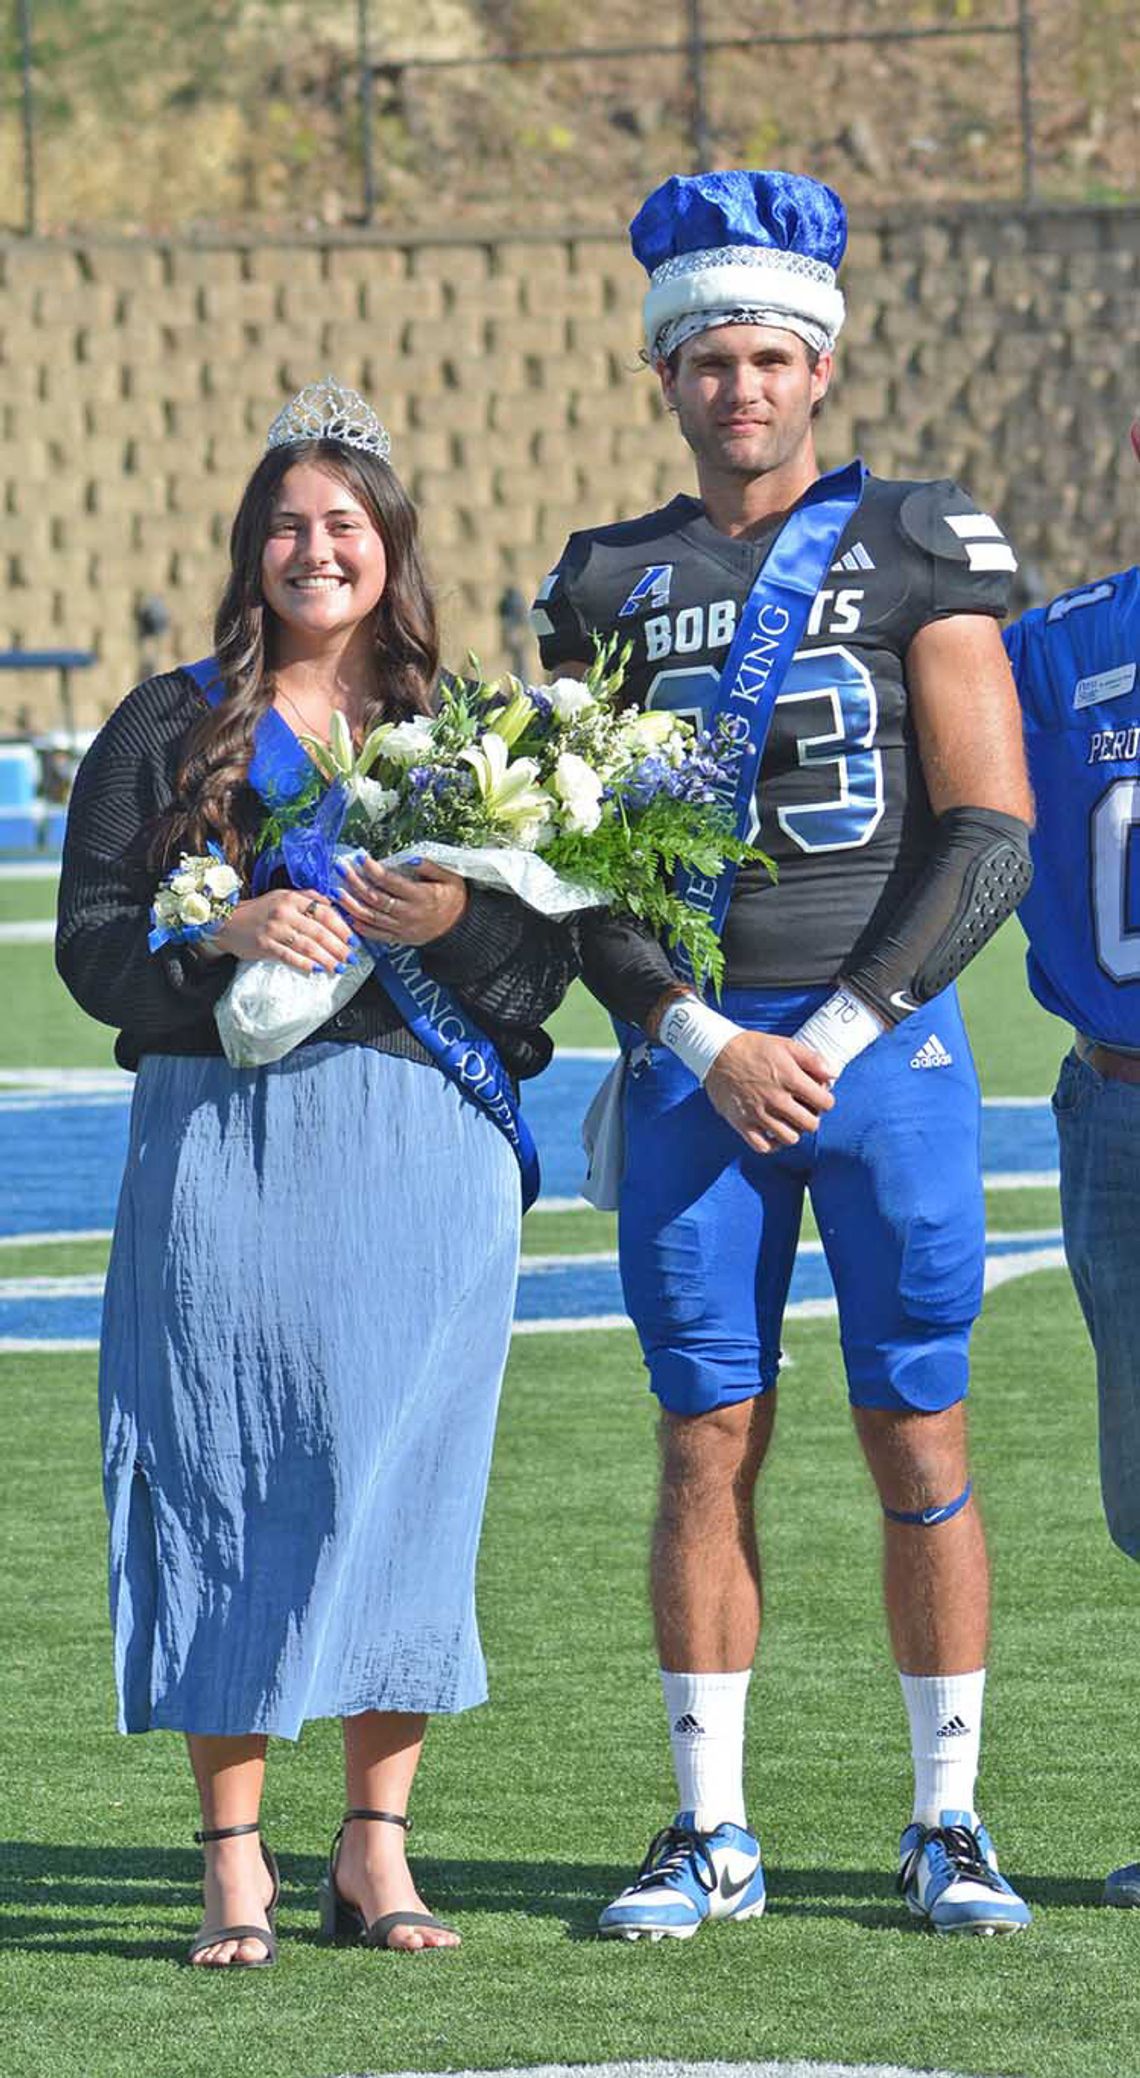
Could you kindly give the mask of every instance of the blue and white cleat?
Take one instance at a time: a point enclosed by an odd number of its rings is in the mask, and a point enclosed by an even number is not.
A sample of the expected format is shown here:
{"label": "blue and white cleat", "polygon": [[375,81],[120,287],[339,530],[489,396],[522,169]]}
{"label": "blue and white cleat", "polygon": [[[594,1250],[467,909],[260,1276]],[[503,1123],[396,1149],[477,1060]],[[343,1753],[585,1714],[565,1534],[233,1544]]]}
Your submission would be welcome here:
{"label": "blue and white cleat", "polygon": [[984,1826],[969,1813],[958,1810],[942,1810],[938,1827],[908,1826],[901,1838],[898,1886],[911,1913],[936,1933],[988,1935],[1017,1932],[1030,1923],[1030,1909],[1000,1873],[993,1844]]}
{"label": "blue and white cleat", "polygon": [[693,1811],[683,1811],[653,1839],[636,1879],[602,1913],[597,1927],[602,1938],[658,1941],[665,1937],[689,1939],[706,1920],[755,1918],[763,1913],[767,1898],[758,1840],[744,1828],[728,1822],[707,1833],[696,1830]]}
{"label": "blue and white cleat", "polygon": [[1103,1901],[1106,1905],[1123,1908],[1140,1908],[1140,1863],[1133,1862],[1111,1871],[1105,1880]]}

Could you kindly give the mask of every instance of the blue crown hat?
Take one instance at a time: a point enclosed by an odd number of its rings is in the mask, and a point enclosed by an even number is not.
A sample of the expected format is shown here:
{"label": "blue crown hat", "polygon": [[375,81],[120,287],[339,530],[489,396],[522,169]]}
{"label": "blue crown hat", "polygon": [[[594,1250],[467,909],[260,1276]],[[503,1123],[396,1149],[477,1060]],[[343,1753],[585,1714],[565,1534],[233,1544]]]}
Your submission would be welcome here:
{"label": "blue crown hat", "polygon": [[793,330],[818,351],[831,350],[842,324],[846,306],[835,276],[846,246],[846,213],[841,199],[833,189],[808,177],[777,170],[736,170],[670,177],[650,195],[629,227],[632,250],[651,278],[644,308],[646,344],[650,359],[660,360],[701,329],[732,322],[766,323]]}

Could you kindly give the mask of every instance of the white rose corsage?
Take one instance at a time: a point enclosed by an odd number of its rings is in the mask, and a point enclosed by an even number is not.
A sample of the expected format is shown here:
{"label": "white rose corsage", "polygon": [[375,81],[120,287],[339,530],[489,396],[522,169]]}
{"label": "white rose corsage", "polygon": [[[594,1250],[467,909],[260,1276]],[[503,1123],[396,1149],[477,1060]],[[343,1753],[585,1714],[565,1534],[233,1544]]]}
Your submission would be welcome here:
{"label": "white rose corsage", "polygon": [[155,892],[151,912],[151,928],[148,938],[148,947],[153,953],[169,942],[191,942],[218,931],[240,896],[242,881],[217,845],[210,841],[207,856],[182,855],[177,866],[166,875]]}

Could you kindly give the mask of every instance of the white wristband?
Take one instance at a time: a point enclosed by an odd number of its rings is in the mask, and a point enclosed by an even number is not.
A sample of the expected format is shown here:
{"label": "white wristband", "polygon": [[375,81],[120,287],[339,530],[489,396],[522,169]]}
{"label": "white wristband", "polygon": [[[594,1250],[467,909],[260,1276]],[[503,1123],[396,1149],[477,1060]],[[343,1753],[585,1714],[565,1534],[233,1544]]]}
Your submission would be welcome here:
{"label": "white wristband", "polygon": [[688,995],[675,999],[669,1004],[660,1021],[657,1036],[659,1041],[670,1049],[702,1084],[719,1054],[731,1039],[743,1029],[694,996]]}
{"label": "white wristband", "polygon": [[819,1054],[833,1080],[837,1079],[843,1068],[884,1032],[888,1029],[886,1022],[857,996],[840,987],[810,1015],[794,1036]]}

